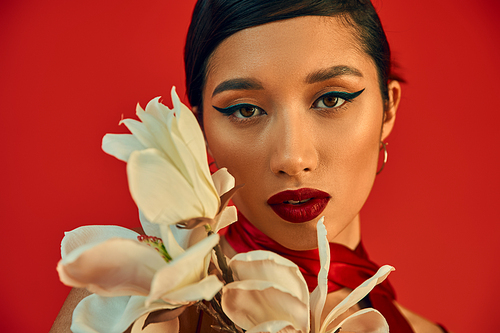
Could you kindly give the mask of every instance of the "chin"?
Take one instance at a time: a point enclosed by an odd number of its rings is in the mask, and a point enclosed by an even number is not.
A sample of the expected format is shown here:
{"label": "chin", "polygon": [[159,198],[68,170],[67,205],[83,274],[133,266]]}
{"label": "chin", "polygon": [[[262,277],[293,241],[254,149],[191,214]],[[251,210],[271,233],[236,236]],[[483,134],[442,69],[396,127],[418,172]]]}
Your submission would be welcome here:
{"label": "chin", "polygon": [[316,249],[318,246],[316,225],[319,218],[299,224],[291,223],[284,221],[280,221],[275,223],[272,228],[270,224],[262,227],[257,226],[259,229],[272,239],[281,245],[291,250],[300,251]]}
{"label": "chin", "polygon": [[291,250],[298,251],[303,251],[316,249],[318,248],[316,234],[312,237],[304,237],[303,235],[299,235],[301,236],[296,237],[297,241],[295,243],[294,241],[290,239],[286,239],[285,242],[277,242],[281,245]]}
{"label": "chin", "polygon": [[[313,220],[298,224],[281,221],[274,224],[276,228],[271,228],[267,225],[262,227],[256,226],[271,238],[286,248],[299,251],[315,249],[318,247],[317,232],[317,223],[320,217]],[[322,214],[327,232],[328,242],[341,244],[353,249],[356,247],[359,242],[360,235],[358,214],[352,217],[346,217],[341,219],[337,216],[336,218],[328,214]]]}

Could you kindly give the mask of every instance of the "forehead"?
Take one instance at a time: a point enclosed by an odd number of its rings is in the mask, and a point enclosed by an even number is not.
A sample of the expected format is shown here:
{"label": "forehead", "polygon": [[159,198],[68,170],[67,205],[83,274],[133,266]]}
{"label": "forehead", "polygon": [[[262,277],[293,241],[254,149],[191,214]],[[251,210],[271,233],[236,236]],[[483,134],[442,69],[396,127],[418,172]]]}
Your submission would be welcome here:
{"label": "forehead", "polygon": [[218,82],[239,77],[254,77],[265,83],[275,81],[288,82],[294,78],[301,79],[315,71],[341,65],[351,67],[359,70],[363,77],[373,77],[376,81],[376,68],[370,57],[363,51],[353,28],[337,17],[305,16],[266,24],[242,30],[225,39],[216,49],[212,55],[207,70],[206,93]]}

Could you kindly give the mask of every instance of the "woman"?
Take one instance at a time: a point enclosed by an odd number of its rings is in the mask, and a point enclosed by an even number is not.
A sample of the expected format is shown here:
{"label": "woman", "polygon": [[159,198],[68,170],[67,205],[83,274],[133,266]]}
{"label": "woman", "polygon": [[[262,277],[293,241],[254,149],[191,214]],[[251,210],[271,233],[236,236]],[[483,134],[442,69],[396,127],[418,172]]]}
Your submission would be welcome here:
{"label": "woman", "polygon": [[[223,243],[227,254],[260,248],[271,249],[294,260],[298,251],[314,249],[316,245],[316,221],[324,215],[330,242],[340,244],[351,250],[360,251],[360,211],[370,192],[376,175],[379,152],[392,129],[401,94],[400,84],[390,77],[390,49],[378,17],[370,1],[202,1],[195,7],[185,49],[186,86],[189,99],[203,127],[209,151],[218,167],[226,167],[239,184],[246,185],[232,198],[240,213],[240,223],[231,225]],[[394,303],[415,332],[442,332],[440,327]],[[329,294],[327,312],[343,299],[349,290],[344,286]],[[409,331],[406,322],[388,319],[392,332]]]}
{"label": "woman", "polygon": [[[338,245],[332,247],[332,262],[339,253],[347,256],[349,268],[360,264],[364,270],[339,271],[337,275],[356,282],[355,276],[373,268],[360,243],[360,211],[373,185],[378,167],[379,150],[385,150],[385,140],[392,130],[401,94],[399,82],[390,79],[390,50],[376,12],[369,1],[258,1],[254,0],[212,1],[200,0],[196,5],[187,39],[185,51],[186,84],[189,99],[204,131],[209,151],[218,167],[226,167],[239,184],[245,184],[232,199],[240,212],[239,222],[230,227],[221,242],[226,255],[230,257],[239,252],[263,248],[273,250],[295,261],[306,275],[318,265],[312,249],[316,248],[316,222],[323,215],[330,242]],[[351,309],[351,313],[363,307],[373,306],[381,310],[389,322],[392,332],[443,332],[440,327],[409,311],[393,300],[391,286],[386,284],[384,292],[375,292]],[[325,315],[354,288],[337,280],[333,280],[325,309]],[[75,291],[66,303],[72,303],[84,296]],[[58,323],[69,317],[70,312],[63,308]],[[193,312],[185,312],[182,323],[190,322]],[[188,326],[181,323],[181,331],[189,331]]]}

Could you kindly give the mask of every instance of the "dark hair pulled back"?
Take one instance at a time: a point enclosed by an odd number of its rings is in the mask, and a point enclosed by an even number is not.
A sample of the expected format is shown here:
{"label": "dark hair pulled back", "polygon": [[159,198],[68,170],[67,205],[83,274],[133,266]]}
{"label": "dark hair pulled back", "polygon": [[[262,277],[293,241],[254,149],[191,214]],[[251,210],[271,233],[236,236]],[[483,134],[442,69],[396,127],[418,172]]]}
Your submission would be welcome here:
{"label": "dark hair pulled back", "polygon": [[386,105],[388,100],[388,81],[390,77],[391,61],[390,48],[379,18],[370,0],[198,0],[195,6],[185,45],[184,55],[186,79],[186,89],[190,105],[198,108],[201,121],[202,107],[202,94],[206,80],[207,68],[211,55],[222,41],[240,30],[271,22],[304,16],[337,16],[342,18],[345,23],[353,27],[364,52],[372,58],[376,66],[382,97]]}

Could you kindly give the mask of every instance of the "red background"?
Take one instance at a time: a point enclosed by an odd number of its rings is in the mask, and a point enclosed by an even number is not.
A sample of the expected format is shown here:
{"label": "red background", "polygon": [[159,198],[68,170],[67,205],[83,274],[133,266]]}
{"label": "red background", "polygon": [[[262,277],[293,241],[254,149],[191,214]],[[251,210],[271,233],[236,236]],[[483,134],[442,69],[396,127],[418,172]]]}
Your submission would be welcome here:
{"label": "red background", "polygon": [[[152,98],[162,94],[169,105],[170,86],[176,85],[180,96],[184,96],[182,48],[194,1],[94,1],[3,1],[0,7],[0,76],[1,194],[0,218],[2,223],[0,295],[0,331],[5,332],[31,332],[48,331],[69,290],[58,281],[55,266],[60,257],[59,244],[64,232],[85,224],[115,224],[129,227],[138,226],[136,208],[128,193],[124,163],[104,154],[99,147],[104,133],[126,131],[118,122],[122,116],[133,117],[136,102],[144,106]],[[500,6],[496,0],[423,0],[417,1],[375,0],[401,71],[407,80],[395,130],[389,137],[389,163],[378,179],[362,215],[364,242],[376,262],[393,264],[397,269],[391,276],[401,303],[426,317],[443,323],[456,332],[490,332],[497,326],[494,315],[500,294],[496,286],[500,272],[498,257],[500,252],[498,206],[499,169],[498,128],[500,121],[497,101],[499,93]]]}

